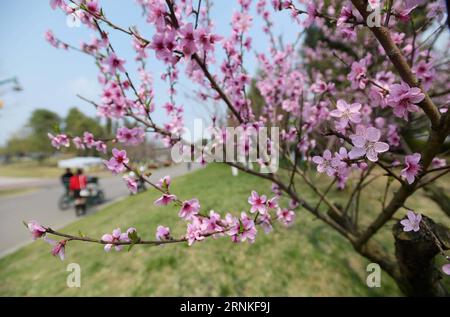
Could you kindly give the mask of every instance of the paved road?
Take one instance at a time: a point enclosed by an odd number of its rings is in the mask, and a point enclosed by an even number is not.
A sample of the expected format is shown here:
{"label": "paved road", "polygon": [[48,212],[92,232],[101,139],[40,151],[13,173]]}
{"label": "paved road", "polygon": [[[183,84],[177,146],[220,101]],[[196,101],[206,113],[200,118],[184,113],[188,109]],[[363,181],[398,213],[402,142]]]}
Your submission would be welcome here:
{"label": "paved road", "polygon": [[[47,181],[39,186],[39,190],[15,196],[0,198],[0,257],[10,253],[31,241],[29,233],[24,226],[22,220],[36,220],[55,229],[61,228],[77,219],[74,210],[60,211],[57,206],[57,201],[64,191],[57,180],[51,182]],[[99,179],[100,183],[106,194],[106,204],[110,203],[130,194],[120,176]],[[184,164],[154,171],[150,179],[154,181],[166,175],[170,175],[174,177],[182,175],[188,172],[187,168]],[[193,164],[192,170],[198,169],[199,165]],[[95,212],[98,208],[94,208],[87,213]]]}

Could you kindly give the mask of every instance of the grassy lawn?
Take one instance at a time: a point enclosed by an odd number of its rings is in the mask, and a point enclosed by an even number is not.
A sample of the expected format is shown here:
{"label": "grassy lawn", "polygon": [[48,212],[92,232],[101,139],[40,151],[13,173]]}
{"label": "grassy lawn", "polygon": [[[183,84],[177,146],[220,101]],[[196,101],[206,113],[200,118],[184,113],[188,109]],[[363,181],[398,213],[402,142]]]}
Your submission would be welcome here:
{"label": "grassy lawn", "polygon": [[[17,162],[5,165],[0,165],[0,176],[9,177],[18,177],[41,178],[58,178],[64,171],[64,169],[58,168],[56,161],[44,161],[43,163],[39,163],[36,161],[27,161],[25,162]],[[90,171],[90,175],[106,176],[111,175],[101,167]]]}
{"label": "grassy lawn", "polygon": [[[192,246],[178,244],[161,247],[138,246],[129,251],[105,253],[101,245],[74,243],[68,244],[67,259],[63,262],[49,254],[50,246],[43,241],[38,241],[0,260],[0,295],[33,296],[173,296],[332,296],[396,296],[401,295],[395,284],[386,274],[382,273],[381,288],[370,289],[366,285],[366,268],[368,261],[356,254],[344,239],[303,210],[298,210],[296,224],[288,230],[276,224],[273,232],[267,236],[260,229],[255,244],[232,244],[228,237],[215,240],[210,239]],[[183,235],[186,226],[177,216],[177,207],[154,208],[153,202],[158,196],[157,192],[151,191],[122,201],[66,227],[63,231],[76,234],[81,230],[87,235],[97,238],[117,227],[124,229],[134,225],[143,238],[152,240],[157,224],[169,225],[175,236]],[[214,209],[223,214],[229,211],[237,214],[241,211],[250,209],[246,199],[252,189],[270,195],[270,184],[257,178],[240,173],[238,177],[231,177],[230,169],[219,165],[210,165],[206,169],[175,179],[172,186],[175,193],[182,199],[199,197],[203,210]],[[81,288],[67,288],[66,283],[66,265],[73,262],[81,264]],[[372,190],[367,197],[363,197],[364,207],[362,216],[372,214],[379,199]],[[413,203],[426,209],[428,215],[440,217],[436,207],[431,201],[418,197]],[[387,245],[392,244],[390,232],[384,231],[377,237]],[[313,197],[300,181],[299,192],[306,198]],[[345,195],[333,193],[334,198],[338,199]]]}
{"label": "grassy lawn", "polygon": [[44,164],[44,165],[39,164],[33,161],[28,162],[20,162],[4,165],[0,165],[0,176],[9,177],[14,177],[49,178],[53,178],[57,177],[62,174],[62,170],[57,168],[56,165],[54,166]]}

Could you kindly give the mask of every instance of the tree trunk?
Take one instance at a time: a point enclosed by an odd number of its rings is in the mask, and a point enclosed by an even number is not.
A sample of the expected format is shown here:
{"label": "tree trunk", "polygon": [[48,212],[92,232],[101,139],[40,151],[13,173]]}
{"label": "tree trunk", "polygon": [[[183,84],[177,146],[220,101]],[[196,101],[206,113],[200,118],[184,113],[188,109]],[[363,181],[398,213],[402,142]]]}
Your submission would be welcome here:
{"label": "tree trunk", "polygon": [[449,296],[449,292],[444,287],[441,282],[443,275],[439,269],[434,266],[434,257],[441,252],[439,246],[444,250],[450,249],[450,231],[442,225],[434,223],[432,219],[424,216],[420,225],[420,231],[416,232],[404,232],[403,227],[399,222],[394,225],[393,232],[395,239],[395,253],[400,271],[401,277],[397,282],[404,293],[408,296]]}

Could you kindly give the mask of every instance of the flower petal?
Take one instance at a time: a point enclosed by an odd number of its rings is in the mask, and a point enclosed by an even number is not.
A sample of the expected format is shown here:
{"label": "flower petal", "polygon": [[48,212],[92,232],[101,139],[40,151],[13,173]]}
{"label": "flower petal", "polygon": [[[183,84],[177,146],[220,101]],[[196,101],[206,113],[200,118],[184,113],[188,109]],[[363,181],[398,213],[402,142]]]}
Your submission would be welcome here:
{"label": "flower petal", "polygon": [[367,135],[367,140],[371,142],[376,142],[380,140],[381,134],[380,130],[379,130],[375,128],[371,127],[366,130]]}
{"label": "flower petal", "polygon": [[369,160],[373,162],[377,162],[378,160],[378,155],[376,151],[374,150],[376,149],[371,148],[369,150],[368,148],[366,155]]}
{"label": "flower petal", "polygon": [[355,147],[362,148],[364,147],[366,143],[366,139],[362,136],[358,135],[354,135],[350,137]]}
{"label": "flower petal", "polygon": [[376,152],[381,153],[385,152],[389,150],[389,145],[387,143],[381,142],[377,142],[374,144],[374,148]]}
{"label": "flower petal", "polygon": [[364,156],[366,154],[366,150],[364,148],[358,147],[354,147],[348,154],[348,155],[350,159],[355,159]]}

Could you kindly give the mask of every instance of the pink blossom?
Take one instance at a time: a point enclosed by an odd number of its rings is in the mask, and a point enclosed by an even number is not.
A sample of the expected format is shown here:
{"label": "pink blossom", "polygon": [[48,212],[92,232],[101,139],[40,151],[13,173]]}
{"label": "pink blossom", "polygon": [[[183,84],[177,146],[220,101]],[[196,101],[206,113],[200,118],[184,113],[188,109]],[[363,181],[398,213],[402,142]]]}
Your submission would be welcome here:
{"label": "pink blossom", "polygon": [[168,62],[171,60],[172,55],[172,51],[168,46],[172,47],[173,46],[174,46],[172,39],[173,39],[174,35],[170,35],[171,33],[167,34],[163,33],[156,33],[153,37],[151,43],[149,47],[155,51],[156,58],[163,61]]}
{"label": "pink blossom", "polygon": [[175,105],[169,102],[167,102],[163,107],[166,111],[167,115],[171,115],[176,109]]}
{"label": "pink blossom", "polygon": [[429,2],[428,7],[428,9],[427,18],[431,19],[435,18],[437,22],[441,21],[445,15],[446,11],[446,6],[445,1],[441,0],[439,1]]}
{"label": "pink blossom", "polygon": [[348,154],[350,159],[355,159],[361,157],[365,155],[370,161],[374,162],[378,161],[378,154],[383,153],[389,150],[389,144],[382,142],[378,142],[381,136],[381,132],[377,129],[372,127],[366,128],[362,127],[357,130],[357,134],[351,135],[350,136],[354,146]]}
{"label": "pink blossom", "polygon": [[197,31],[197,35],[198,41],[202,48],[205,52],[213,51],[215,43],[219,42],[223,39],[221,36],[214,34],[210,33],[209,29],[203,28],[199,28]]}
{"label": "pink blossom", "polygon": [[50,5],[53,10],[54,10],[58,7],[61,8],[65,5],[64,0],[50,0]]}
{"label": "pink blossom", "polygon": [[301,204],[297,201],[293,199],[290,200],[288,205],[290,209],[297,209],[300,205]]}
{"label": "pink blossom", "polygon": [[113,230],[112,234],[104,234],[101,239],[104,242],[106,242],[104,249],[108,253],[114,245],[116,251],[120,251],[121,250],[123,246],[122,245],[118,245],[115,243],[124,242],[129,242],[130,240],[128,236],[128,232],[122,233],[120,229],[121,228],[117,228]]}
{"label": "pink blossom", "polygon": [[136,178],[133,176],[125,176],[127,175],[123,176],[124,181],[125,181],[128,188],[131,193],[136,194],[138,190],[138,186]]}
{"label": "pink blossom", "polygon": [[400,222],[403,227],[403,231],[407,232],[412,231],[416,232],[420,230],[420,223],[422,219],[422,215],[420,214],[416,214],[412,211],[410,209],[407,213],[407,219],[404,219],[400,221]]}
{"label": "pink blossom", "polygon": [[408,112],[418,112],[419,108],[416,104],[420,103],[425,97],[419,88],[415,87],[411,88],[408,84],[404,83],[399,84],[395,84],[390,87],[390,93],[388,97],[388,103],[393,109],[395,116],[408,120]]}
{"label": "pink blossom", "polygon": [[188,223],[187,228],[186,238],[188,241],[188,245],[190,246],[195,242],[204,240],[205,238],[203,234],[201,226],[202,224],[200,219],[196,217],[194,217],[192,223]]}
{"label": "pink blossom", "polygon": [[245,13],[239,12],[234,12],[232,18],[232,26],[234,31],[238,33],[244,33],[248,31],[250,29],[252,21],[252,17],[249,15]]}
{"label": "pink blossom", "polygon": [[171,183],[171,179],[169,175],[166,175],[157,182],[156,186],[159,188],[164,189],[168,189]]}
{"label": "pink blossom", "polygon": [[270,233],[273,229],[271,219],[271,217],[269,213],[267,213],[265,214],[260,216],[258,220],[259,220],[259,226],[260,224],[266,234]]}
{"label": "pink blossom", "polygon": [[66,240],[63,240],[55,244],[51,252],[52,255],[55,256],[59,256],[59,258],[63,261],[65,257],[65,250]]}
{"label": "pink blossom", "polygon": [[48,133],[48,136],[51,141],[52,146],[56,148],[56,149],[60,149],[62,147],[66,147],[66,148],[70,146],[70,140],[68,136],[64,134],[61,134],[54,136],[50,133]]}
{"label": "pink blossom", "polygon": [[333,161],[331,152],[329,150],[325,150],[323,154],[323,156],[315,156],[311,159],[316,165],[317,163],[317,171],[320,173],[326,172],[328,176],[332,176],[334,175],[336,171],[334,161]]}
{"label": "pink blossom", "polygon": [[307,19],[304,21],[303,26],[306,27],[310,27],[315,21],[318,15],[318,10],[320,10],[323,4],[319,2],[319,8],[316,8],[316,3],[315,5],[314,1],[309,1],[306,8],[307,14]]}
{"label": "pink blossom", "polygon": [[105,166],[115,174],[121,173],[122,172],[126,169],[125,164],[129,164],[129,159],[127,158],[127,154],[125,150],[119,150],[115,148],[112,151],[113,157],[108,161],[104,160],[104,162]]}
{"label": "pink blossom", "polygon": [[278,207],[278,202],[279,198],[280,197],[276,196],[272,198],[267,201],[267,207],[270,209],[277,209]]}
{"label": "pink blossom", "polygon": [[375,9],[379,7],[380,6],[380,2],[382,1],[379,0],[368,0],[369,4],[372,9]]}
{"label": "pink blossom", "polygon": [[243,211],[239,220],[227,213],[226,220],[228,224],[229,224],[230,228],[227,233],[227,234],[231,236],[234,242],[243,242],[247,240],[250,243],[254,243],[257,232],[254,221]]}
{"label": "pink blossom", "polygon": [[277,211],[277,218],[283,225],[288,226],[292,225],[292,224],[295,219],[295,212],[291,210],[284,208],[283,209],[279,208]]}
{"label": "pink blossom", "polygon": [[147,21],[155,24],[158,30],[161,30],[165,25],[165,18],[167,11],[165,4],[161,1],[150,1],[148,7],[147,5],[148,9]]}
{"label": "pink blossom", "polygon": [[405,22],[409,21],[411,12],[418,6],[416,5],[409,5],[407,1],[406,4],[402,6],[398,6],[395,11],[397,16],[400,21]]}
{"label": "pink blossom", "polygon": [[388,126],[387,139],[390,145],[396,147],[400,146],[400,135],[399,135],[397,130],[397,126],[393,124],[391,124]]}
{"label": "pink blossom", "polygon": [[248,198],[248,202],[251,206],[250,212],[253,213],[258,212],[262,214],[266,213],[267,208],[266,201],[267,203],[267,198],[265,195],[259,196],[257,192],[256,191],[252,191],[250,196]]}
{"label": "pink blossom", "polygon": [[427,89],[431,88],[434,79],[436,74],[432,61],[426,62],[425,60],[421,60],[415,64],[413,68],[413,71],[416,75],[421,81],[424,87],[424,89]]}
{"label": "pink blossom", "polygon": [[338,17],[337,26],[339,27],[346,23],[353,15],[352,8],[352,4],[350,3],[348,3],[342,7],[339,18]]}
{"label": "pink blossom", "polygon": [[85,143],[86,147],[90,149],[91,148],[94,146],[95,146],[95,139],[92,133],[88,132],[84,132],[83,137],[83,142]]}
{"label": "pink blossom", "polygon": [[137,127],[130,129],[126,127],[121,127],[123,128],[119,128],[116,136],[119,142],[126,144],[124,145],[134,146],[139,144],[143,142],[145,137],[145,130],[141,127]]}
{"label": "pink blossom", "polygon": [[348,81],[349,79],[352,83],[352,88],[355,89],[360,88],[358,89],[363,89],[366,87],[367,81],[366,74],[367,76],[367,63],[366,59],[363,59],[358,62],[353,62],[351,67],[351,71],[348,75]]}
{"label": "pink blossom", "polygon": [[433,168],[438,168],[447,166],[446,165],[446,161],[445,159],[441,159],[436,157],[434,158],[433,159],[431,163]]}
{"label": "pink blossom", "polygon": [[98,0],[87,0],[86,5],[87,8],[90,12],[95,14],[99,14]]}
{"label": "pink blossom", "polygon": [[56,48],[59,48],[59,42],[55,37],[52,31],[51,30],[47,30],[44,35],[46,41],[51,45]]}
{"label": "pink blossom", "polygon": [[156,233],[156,239],[159,241],[164,241],[171,240],[172,238],[171,236],[169,227],[165,227],[161,225],[160,224],[157,228]]}
{"label": "pink blossom", "polygon": [[223,228],[221,224],[221,219],[220,215],[213,210],[211,210],[209,216],[209,217],[203,219],[202,224],[202,231],[206,233],[213,233],[223,231]]}
{"label": "pink blossom", "polygon": [[339,33],[342,37],[343,40],[347,40],[348,41],[353,42],[357,40],[357,33],[355,29],[356,28],[348,27],[342,27],[339,31]]}
{"label": "pink blossom", "polygon": [[405,167],[401,172],[401,176],[407,180],[408,184],[412,184],[414,182],[415,178],[420,171],[421,169],[420,163],[421,155],[418,153],[414,153],[414,154],[406,156],[405,159]]}
{"label": "pink blossom", "polygon": [[115,75],[117,70],[122,71],[120,72],[125,72],[125,69],[123,65],[125,64],[125,60],[118,58],[115,53],[111,53],[108,57],[106,61],[106,65],[108,66],[108,71],[111,75]]}
{"label": "pink blossom", "polygon": [[182,218],[188,221],[192,219],[194,215],[198,214],[198,213],[200,209],[200,205],[198,199],[193,199],[183,202],[182,206],[178,215]]}
{"label": "pink blossom", "polygon": [[188,23],[183,27],[179,31],[182,38],[181,44],[182,50],[185,56],[185,57],[189,57],[194,54],[197,50],[196,39],[197,37],[196,32],[193,27],[192,23]]}
{"label": "pink blossom", "polygon": [[38,221],[32,220],[27,223],[28,230],[30,231],[33,239],[34,240],[43,236],[46,234],[46,229],[37,222]]}
{"label": "pink blossom", "polygon": [[75,144],[76,149],[83,150],[85,149],[85,145],[83,141],[80,137],[75,137],[72,139],[74,146]]}
{"label": "pink blossom", "polygon": [[333,91],[334,89],[335,88],[333,83],[327,83],[321,80],[317,80],[311,87],[311,91],[315,93],[324,94],[322,93]]}
{"label": "pink blossom", "polygon": [[98,152],[102,152],[102,153],[106,154],[107,150],[107,146],[106,143],[100,140],[99,140],[94,143],[95,147],[95,148]]}
{"label": "pink blossom", "polygon": [[160,206],[166,206],[177,199],[178,198],[174,195],[170,194],[164,194],[154,202],[155,205]]}
{"label": "pink blossom", "polygon": [[340,118],[340,125],[343,129],[347,126],[349,121],[353,122],[354,123],[360,123],[361,121],[361,117],[360,110],[362,106],[358,103],[348,104],[343,100],[341,99],[336,102],[336,107],[338,108],[330,112],[330,115],[337,118]]}
{"label": "pink blossom", "polygon": [[277,185],[279,184],[273,183],[272,182],[271,189],[272,193],[273,193],[278,196],[281,196],[282,193],[279,186]]}
{"label": "pink blossom", "polygon": [[450,275],[450,264],[446,264],[442,266],[442,270],[446,275]]}
{"label": "pink blossom", "polygon": [[64,240],[57,242],[52,239],[48,238],[45,238],[45,241],[53,246],[51,253],[54,256],[59,256],[59,258],[63,261],[65,257],[65,247],[67,240]]}

